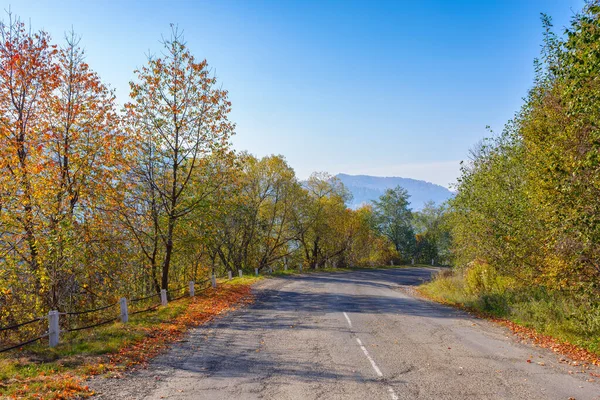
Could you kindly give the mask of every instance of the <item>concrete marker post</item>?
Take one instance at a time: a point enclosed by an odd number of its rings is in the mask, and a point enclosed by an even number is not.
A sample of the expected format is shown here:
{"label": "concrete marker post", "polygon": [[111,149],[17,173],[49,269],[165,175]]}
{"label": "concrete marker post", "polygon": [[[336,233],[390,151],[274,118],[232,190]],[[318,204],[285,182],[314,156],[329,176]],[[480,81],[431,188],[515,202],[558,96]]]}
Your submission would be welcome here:
{"label": "concrete marker post", "polygon": [[258,268],[255,268],[255,275],[258,276],[259,274],[259,272]]}
{"label": "concrete marker post", "polygon": [[232,272],[230,271],[228,271],[228,280],[232,280]]}
{"label": "concrete marker post", "polygon": [[167,290],[165,289],[161,289],[160,295],[161,299],[161,305],[163,306],[167,306],[168,302],[167,295]]}
{"label": "concrete marker post", "polygon": [[213,288],[216,288],[217,286],[216,280],[216,276],[213,274],[211,277],[211,284]]}
{"label": "concrete marker post", "polygon": [[240,268],[239,270],[239,277],[242,278],[243,274],[243,272]]}
{"label": "concrete marker post", "polygon": [[195,283],[194,281],[190,281],[189,284],[189,293],[190,297],[195,297]]}
{"label": "concrete marker post", "polygon": [[49,329],[48,331],[49,335],[49,347],[56,347],[59,343],[60,330],[59,325],[59,314],[57,310],[53,310],[48,313],[48,317]]}
{"label": "concrete marker post", "polygon": [[125,297],[121,297],[119,301],[120,307],[120,319],[122,323],[127,323],[128,321],[128,308],[127,301]]}

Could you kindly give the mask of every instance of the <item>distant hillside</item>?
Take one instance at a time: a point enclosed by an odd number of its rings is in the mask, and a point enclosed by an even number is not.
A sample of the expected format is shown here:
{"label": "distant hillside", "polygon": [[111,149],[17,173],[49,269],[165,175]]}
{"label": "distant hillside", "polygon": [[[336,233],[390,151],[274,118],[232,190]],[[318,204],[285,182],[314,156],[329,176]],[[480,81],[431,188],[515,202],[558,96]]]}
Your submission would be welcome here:
{"label": "distant hillside", "polygon": [[388,188],[393,188],[399,185],[407,190],[410,195],[411,208],[414,210],[420,210],[426,202],[432,200],[438,205],[452,197],[452,192],[446,188],[429,182],[407,178],[395,177],[379,177],[364,175],[356,175],[338,174],[337,176],[351,193],[354,195],[349,207],[356,208],[365,203],[368,203],[379,198]]}

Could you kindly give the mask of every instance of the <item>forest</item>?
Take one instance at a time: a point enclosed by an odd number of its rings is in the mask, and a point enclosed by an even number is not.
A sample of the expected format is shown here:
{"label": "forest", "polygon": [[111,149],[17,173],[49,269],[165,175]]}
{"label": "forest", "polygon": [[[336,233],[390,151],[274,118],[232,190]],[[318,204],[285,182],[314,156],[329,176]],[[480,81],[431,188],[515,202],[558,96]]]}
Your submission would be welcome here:
{"label": "forest", "polygon": [[55,310],[84,316],[86,311],[115,303],[121,296],[142,297],[186,286],[190,280],[198,281],[240,270],[250,274],[283,269],[284,264],[293,269],[378,266],[404,262],[449,263],[449,236],[444,224],[444,208],[429,204],[419,213],[411,213],[409,197],[403,188],[390,189],[379,201],[354,210],[347,207],[350,195],[339,180],[325,173],[315,173],[306,180],[299,180],[282,155],[259,157],[232,149],[231,139],[236,127],[229,117],[232,105],[206,60],[196,59],[187,48],[182,32],[174,25],[159,54],[149,56],[146,64],[133,72],[128,102],[119,107],[115,94],[88,64],[77,33],[69,32],[61,43],[53,40],[46,31],[34,31],[10,13],[0,27],[0,326],[3,343],[13,343],[47,329],[42,323],[4,330]]}

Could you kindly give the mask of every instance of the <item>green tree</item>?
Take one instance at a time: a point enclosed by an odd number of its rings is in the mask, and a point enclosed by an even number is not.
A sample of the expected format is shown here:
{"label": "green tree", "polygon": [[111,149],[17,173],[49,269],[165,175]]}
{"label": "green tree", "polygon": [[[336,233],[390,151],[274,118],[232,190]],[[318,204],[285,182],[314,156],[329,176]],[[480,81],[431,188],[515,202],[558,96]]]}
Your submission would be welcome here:
{"label": "green tree", "polygon": [[399,186],[393,189],[388,189],[378,200],[373,202],[373,208],[376,218],[377,226],[380,232],[389,239],[394,246],[400,257],[407,261],[413,254],[415,243],[415,234],[412,225],[412,213],[410,208],[409,195],[407,191]]}

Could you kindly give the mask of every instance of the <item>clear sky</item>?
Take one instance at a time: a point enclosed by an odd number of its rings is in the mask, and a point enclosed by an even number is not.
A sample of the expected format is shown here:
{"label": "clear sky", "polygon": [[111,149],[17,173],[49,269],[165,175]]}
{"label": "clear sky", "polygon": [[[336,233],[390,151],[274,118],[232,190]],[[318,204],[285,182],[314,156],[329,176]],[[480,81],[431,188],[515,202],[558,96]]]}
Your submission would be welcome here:
{"label": "clear sky", "polygon": [[584,0],[424,1],[227,1],[92,1],[0,0],[3,9],[10,9],[37,29],[46,29],[57,40],[72,27],[82,38],[90,66],[116,90],[120,104],[126,101],[134,69],[144,63],[146,53],[159,51],[161,34],[168,35],[170,22],[178,24],[184,31],[188,45],[197,58],[206,58],[233,102],[232,120],[238,124],[233,146],[257,155],[283,154],[302,179],[313,171],[411,177],[448,186],[457,177],[459,160],[466,158],[469,147],[486,135],[486,124],[498,131],[520,106],[533,77],[532,59],[537,56],[541,42],[540,12],[550,14],[559,32],[582,6]]}

